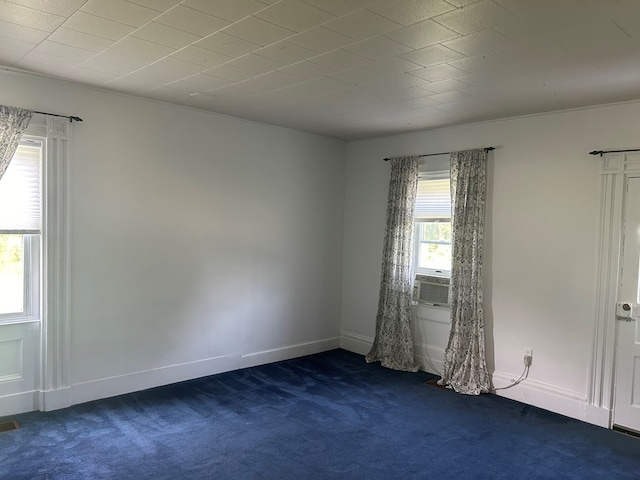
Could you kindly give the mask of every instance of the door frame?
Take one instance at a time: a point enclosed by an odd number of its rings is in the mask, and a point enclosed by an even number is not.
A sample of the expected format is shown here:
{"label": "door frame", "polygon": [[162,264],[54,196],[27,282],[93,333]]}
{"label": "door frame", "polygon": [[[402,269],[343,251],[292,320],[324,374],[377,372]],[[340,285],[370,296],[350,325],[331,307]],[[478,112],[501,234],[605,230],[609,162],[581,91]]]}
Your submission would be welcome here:
{"label": "door frame", "polygon": [[613,428],[613,414],[615,385],[616,333],[617,327],[615,314],[620,268],[620,261],[622,250],[622,234],[626,212],[624,203],[627,181],[629,177],[640,177],[640,153],[604,153],[600,158],[600,180],[596,278],[595,315],[592,360],[589,372],[589,387],[585,409],[585,417],[587,421],[608,428]]}

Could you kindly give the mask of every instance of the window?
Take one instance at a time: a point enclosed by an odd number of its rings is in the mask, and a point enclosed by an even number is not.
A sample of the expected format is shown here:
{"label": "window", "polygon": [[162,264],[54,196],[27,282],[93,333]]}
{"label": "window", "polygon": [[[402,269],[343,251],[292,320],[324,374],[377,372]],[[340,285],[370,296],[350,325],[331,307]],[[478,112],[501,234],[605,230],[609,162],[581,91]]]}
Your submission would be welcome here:
{"label": "window", "polygon": [[441,169],[437,171],[421,172],[418,183],[418,192],[414,216],[416,224],[415,233],[415,269],[417,274],[429,275],[439,277],[450,277],[452,248],[451,243],[451,208],[450,185],[450,173],[448,169],[444,170]]}
{"label": "window", "polygon": [[12,160],[0,181],[0,293],[0,322],[8,322],[38,320],[40,316],[40,293],[41,197],[41,171],[44,144],[43,139],[34,137],[23,137]]}

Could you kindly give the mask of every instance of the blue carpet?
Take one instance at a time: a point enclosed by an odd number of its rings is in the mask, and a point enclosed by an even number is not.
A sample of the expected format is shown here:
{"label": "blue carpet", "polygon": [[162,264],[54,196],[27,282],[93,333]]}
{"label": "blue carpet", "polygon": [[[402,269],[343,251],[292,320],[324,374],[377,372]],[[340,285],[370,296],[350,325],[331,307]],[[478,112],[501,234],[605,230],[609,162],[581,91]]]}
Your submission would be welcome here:
{"label": "blue carpet", "polygon": [[424,381],[434,377],[425,373],[402,373],[365,363],[363,357],[340,349],[293,360],[223,374],[80,405],[48,413],[35,412],[16,416],[21,429],[0,434],[0,479],[369,479],[456,479],[477,478],[534,479],[538,478],[611,479],[640,478],[640,440],[492,395],[466,396],[424,385]]}

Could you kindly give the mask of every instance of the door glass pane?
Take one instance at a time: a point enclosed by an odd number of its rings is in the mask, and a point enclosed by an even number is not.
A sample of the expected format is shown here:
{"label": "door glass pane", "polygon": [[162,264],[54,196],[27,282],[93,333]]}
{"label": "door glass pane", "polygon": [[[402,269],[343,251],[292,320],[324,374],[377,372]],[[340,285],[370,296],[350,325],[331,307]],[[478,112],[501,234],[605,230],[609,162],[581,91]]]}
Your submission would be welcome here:
{"label": "door glass pane", "polygon": [[24,242],[23,235],[19,234],[0,234],[0,314],[17,313],[23,312],[24,306]]}

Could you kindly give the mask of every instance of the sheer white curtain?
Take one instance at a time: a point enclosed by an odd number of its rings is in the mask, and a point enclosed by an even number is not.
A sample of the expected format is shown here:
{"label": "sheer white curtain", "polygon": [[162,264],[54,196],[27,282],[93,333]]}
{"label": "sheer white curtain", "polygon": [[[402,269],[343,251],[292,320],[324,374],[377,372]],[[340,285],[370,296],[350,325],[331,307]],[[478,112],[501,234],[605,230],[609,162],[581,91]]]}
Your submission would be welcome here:
{"label": "sheer white curtain", "polygon": [[483,300],[483,266],[486,189],[486,151],[482,149],[455,152],[451,153],[452,245],[452,271],[450,284],[451,306],[451,330],[444,356],[443,375],[439,383],[447,385],[460,393],[476,395],[488,392],[491,387],[486,365]]}
{"label": "sheer white curtain", "polygon": [[418,174],[418,156],[391,159],[391,174],[388,196],[386,226],[383,249],[382,272],[374,343],[366,358],[367,362],[380,361],[383,366],[391,369],[416,372],[418,367],[414,360],[413,341],[411,325],[412,312],[411,308],[412,296],[412,265],[414,234],[414,210],[417,192]]}
{"label": "sheer white curtain", "polygon": [[33,114],[32,111],[14,107],[0,105],[0,179],[2,178],[17,148],[20,139],[23,133],[26,129]]}

